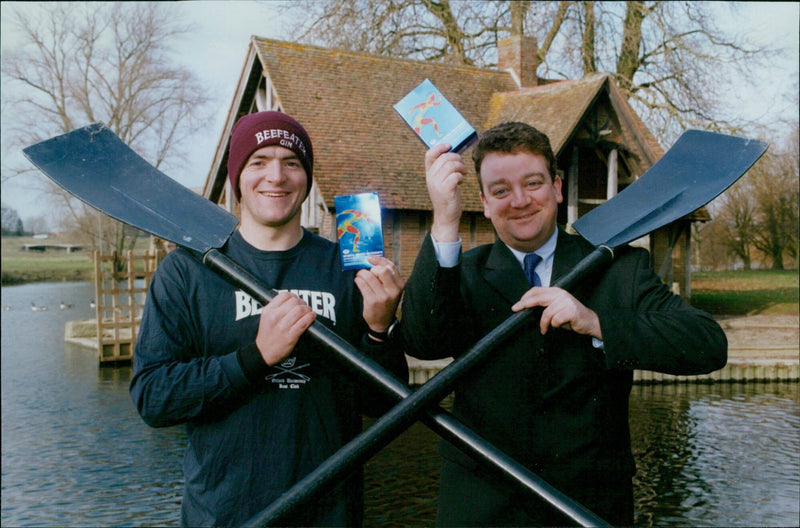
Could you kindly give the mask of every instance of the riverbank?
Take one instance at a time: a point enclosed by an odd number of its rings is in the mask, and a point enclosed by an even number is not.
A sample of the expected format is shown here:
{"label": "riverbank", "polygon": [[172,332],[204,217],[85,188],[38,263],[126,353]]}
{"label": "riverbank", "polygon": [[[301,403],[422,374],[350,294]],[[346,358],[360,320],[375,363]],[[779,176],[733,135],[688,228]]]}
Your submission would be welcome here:
{"label": "riverbank", "polygon": [[[751,270],[743,271],[702,272],[693,274],[692,287],[692,304],[714,315],[725,330],[729,343],[729,366],[708,379],[782,379],[787,376],[796,380],[800,352],[798,330],[798,275],[796,270]],[[70,275],[70,273],[89,273],[88,281],[94,280],[91,260],[85,255],[21,255],[19,249],[24,239],[3,237],[3,285],[8,286],[7,274],[16,269],[20,273],[37,273],[38,268],[44,270],[45,278],[40,275],[28,275],[52,282],[75,280],[86,275]],[[447,361],[425,362],[411,359],[412,372],[410,381],[414,384],[424,383],[445,365]],[[637,371],[637,381],[644,382],[676,381],[665,376]],[[96,339],[67,332],[67,339],[84,346],[96,347]],[[83,261],[77,270],[69,261],[74,259]],[[63,261],[66,269],[61,269],[53,265]],[[24,274],[20,282],[27,282]],[[693,377],[695,381],[706,378]]]}
{"label": "riverbank", "polygon": [[[17,237],[3,236],[1,249],[2,261],[2,268],[0,279],[2,286],[8,286],[44,282],[81,282],[94,280],[94,264],[91,250],[78,246],[71,238],[53,235],[45,239],[29,237]],[[27,246],[37,248],[26,250]]]}
{"label": "riverbank", "polygon": [[[638,370],[634,372],[634,383],[674,383],[732,381],[775,381],[800,380],[800,323],[796,316],[772,315],[754,315],[750,316],[720,316],[716,318],[725,332],[728,340],[728,364],[722,369],[706,375],[694,376],[677,376]],[[65,328],[65,341],[97,350],[96,320],[69,321]],[[409,357],[409,384],[422,385],[449,364],[452,360],[424,361]]]}
{"label": "riverbank", "polygon": [[725,332],[729,343],[729,359],[750,359],[754,360],[773,359],[782,359],[798,361],[800,350],[800,323],[797,316],[789,315],[747,315],[745,316],[719,316],[715,317]]}
{"label": "riverbank", "polygon": [[[94,280],[95,267],[93,250],[89,246],[81,245],[75,238],[55,233],[45,238],[3,236],[1,243],[1,259],[2,267],[0,279],[2,286],[7,286],[36,283],[89,282]],[[136,242],[134,253],[143,253],[150,248],[149,237],[140,237]]]}
{"label": "riverbank", "polygon": [[757,381],[793,381],[800,380],[800,324],[796,316],[778,315],[747,315],[743,316],[715,316],[724,331],[728,340],[728,362],[724,368],[706,375],[694,376],[672,376],[646,371],[635,371],[634,381],[638,383],[666,383],[734,381],[738,382]]}
{"label": "riverbank", "polygon": [[[715,317],[724,331],[728,340],[728,364],[722,369],[707,375],[695,376],[674,376],[648,371],[634,370],[634,382],[643,384],[656,383],[675,383],[733,381],[765,381],[800,380],[800,323],[795,315],[762,315],[719,315]],[[451,362],[451,360],[425,361],[409,358],[410,382],[415,385],[422,385]]]}

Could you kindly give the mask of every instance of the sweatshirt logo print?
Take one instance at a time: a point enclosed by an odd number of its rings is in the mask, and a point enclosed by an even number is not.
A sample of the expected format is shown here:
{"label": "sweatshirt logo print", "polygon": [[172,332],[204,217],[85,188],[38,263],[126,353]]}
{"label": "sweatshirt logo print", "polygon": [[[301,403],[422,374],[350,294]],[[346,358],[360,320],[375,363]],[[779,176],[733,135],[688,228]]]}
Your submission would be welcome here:
{"label": "sweatshirt logo print", "polygon": [[[303,300],[316,314],[331,320],[335,325],[336,321],[335,307],[336,303],[334,295],[329,292],[290,289],[292,290],[277,290],[280,291],[288,291]],[[235,321],[260,314],[263,308],[259,302],[254,299],[248,294],[238,289],[235,293],[235,304],[236,308]]]}
{"label": "sweatshirt logo print", "polygon": [[298,389],[312,379],[308,376],[299,372],[299,371],[311,365],[307,363],[300,365],[296,365],[296,357],[289,357],[280,364],[272,368],[278,371],[265,377],[265,381],[276,384],[279,389]]}

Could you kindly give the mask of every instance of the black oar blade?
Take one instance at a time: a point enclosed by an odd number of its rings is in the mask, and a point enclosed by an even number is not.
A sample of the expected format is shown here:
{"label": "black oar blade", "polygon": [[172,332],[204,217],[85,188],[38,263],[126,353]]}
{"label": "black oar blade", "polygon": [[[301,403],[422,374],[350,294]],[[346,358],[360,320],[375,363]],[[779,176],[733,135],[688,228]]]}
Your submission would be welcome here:
{"label": "black oar blade", "polygon": [[103,124],[93,124],[25,148],[23,152],[29,160],[47,176],[76,197],[117,220],[182,246],[202,253],[225,244],[238,223],[238,219],[220,207],[183,186],[155,168],[133,151]]}
{"label": "black oar blade", "polygon": [[691,130],[682,134],[670,150],[649,170],[610,201],[597,207],[577,220],[573,226],[582,236],[596,246],[605,245],[613,248],[641,237],[700,208],[712,200],[740,178],[766,151],[768,143],[697,130]]}

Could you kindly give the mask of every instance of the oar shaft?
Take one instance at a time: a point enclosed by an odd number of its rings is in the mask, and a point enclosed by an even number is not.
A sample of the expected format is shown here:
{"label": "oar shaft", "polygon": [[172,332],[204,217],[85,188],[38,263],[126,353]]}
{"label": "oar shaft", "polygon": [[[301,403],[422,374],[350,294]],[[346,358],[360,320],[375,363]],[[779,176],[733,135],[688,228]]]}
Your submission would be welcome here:
{"label": "oar shaft", "polygon": [[[512,315],[455,361],[446,367],[427,383],[403,399],[368,429],[355,438],[294,486],[271,505],[251,520],[247,526],[267,526],[277,522],[320,490],[332,486],[356,465],[364,463],[408,427],[416,418],[451,392],[456,382],[488,357],[488,352],[495,349],[524,325],[531,314],[530,309]],[[537,482],[517,482],[546,500],[563,513],[583,526],[608,526],[606,522],[548,485],[544,489],[539,486],[543,481]],[[613,257],[613,253],[608,247],[600,247],[583,260],[568,274],[555,284],[559,287],[571,287],[583,277],[609,263]],[[456,430],[449,430],[447,435],[459,440],[463,440]],[[470,449],[471,453],[482,457],[481,449]],[[508,478],[513,478],[517,471],[503,472]],[[494,467],[498,469],[498,460],[489,460]],[[493,455],[498,453],[496,449],[491,449]],[[522,473],[531,473],[523,469]]]}
{"label": "oar shaft", "polygon": [[[352,440],[291,488],[267,508],[247,523],[247,527],[280,526],[289,514],[308,501],[315,495],[341,481],[355,466],[363,464],[411,425],[417,416],[423,413],[428,405],[433,405],[449,393],[454,383],[464,374],[488,357],[487,351],[493,346],[499,344],[514,330],[527,322],[530,311],[516,313],[499,327],[504,335],[492,333],[482,340],[464,356],[452,363],[424,385],[399,402],[365,431]],[[608,526],[605,522],[591,514],[585,515],[586,509],[569,500],[560,503],[561,493],[548,486],[550,492],[539,495],[583,526]]]}
{"label": "oar shaft", "polygon": [[[341,450],[266,509],[249,521],[248,526],[265,526],[278,520],[309,499],[313,494],[322,492],[327,487],[335,484],[334,479],[358,464],[362,464],[386,445],[412,423],[418,415],[417,407],[426,413],[421,420],[438,435],[503,477],[547,501],[560,511],[583,526],[607,526],[605,522],[584,507],[551,486],[539,477],[464,425],[449,413],[434,404],[428,404],[426,409],[414,405],[414,415],[383,426],[379,434],[380,442],[371,442],[368,437],[355,446],[356,440],[376,432],[371,428],[351,442],[347,451]],[[398,380],[377,363],[356,352],[349,344],[322,324],[314,323],[309,329],[311,335],[334,353],[337,359],[366,377],[382,389],[385,394],[403,402],[414,394],[406,385]],[[217,250],[212,250],[202,257],[206,265],[265,304],[274,298],[275,292],[265,287],[251,275]],[[519,316],[520,323],[526,316]],[[408,412],[401,409],[394,413]]]}
{"label": "oar shaft", "polygon": [[[216,248],[225,244],[238,222],[237,218],[179,185],[143,160],[102,124],[97,124],[24,148],[25,155],[44,173],[75,196],[116,219],[199,253],[205,253],[204,261],[232,283],[238,284],[225,269],[230,268]],[[623,192],[575,222],[573,226],[587,240],[594,244],[620,245],[640,237],[687,214],[710,201],[739,178],[767,149],[766,143],[689,130],[654,166]],[[416,396],[375,363],[366,362],[343,339],[327,341],[329,334],[335,335],[319,323],[314,323],[308,331],[324,346],[335,352],[335,356],[375,382],[388,394],[408,401]],[[248,279],[238,285],[266,305],[275,293]],[[582,276],[583,272],[576,269],[556,285],[567,288]],[[435,385],[421,396],[431,401],[450,391]],[[421,412],[434,407],[427,401],[408,406],[408,412]],[[450,366],[463,369],[459,375],[442,377],[442,383],[451,384],[469,369],[457,366],[458,361]],[[604,260],[610,251],[598,250],[601,254],[588,258],[591,262]],[[641,218],[642,202],[651,205],[646,220]],[[517,324],[504,324],[497,331],[512,332]],[[153,195],[154,190],[162,189],[168,185],[170,192]],[[170,196],[169,201],[153,200],[157,196]],[[454,438],[464,442],[464,433],[456,433]],[[581,263],[578,267],[593,268],[593,263]],[[403,423],[410,423],[411,418],[397,417]],[[484,343],[494,345],[495,338]],[[436,376],[426,387],[440,377]]]}

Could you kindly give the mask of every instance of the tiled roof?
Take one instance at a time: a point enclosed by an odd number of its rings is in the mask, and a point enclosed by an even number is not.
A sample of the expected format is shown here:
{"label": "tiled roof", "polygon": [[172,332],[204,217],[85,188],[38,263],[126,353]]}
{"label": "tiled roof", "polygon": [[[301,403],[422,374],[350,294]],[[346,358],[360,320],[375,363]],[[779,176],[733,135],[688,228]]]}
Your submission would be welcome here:
{"label": "tiled roof", "polygon": [[[315,180],[327,205],[332,206],[334,196],[367,191],[378,191],[384,208],[430,210],[431,206],[424,180],[424,146],[393,109],[393,105],[426,78],[430,79],[480,133],[501,121],[520,120],[537,127],[549,136],[556,154],[569,142],[576,129],[601,92],[606,89],[619,124],[616,140],[630,149],[640,174],[664,154],[656,140],[618,91],[608,74],[593,74],[578,80],[551,82],[535,87],[519,89],[509,73],[483,68],[460,67],[372,55],[254,37],[252,43],[256,57],[272,84],[283,111],[297,118],[309,130],[315,149]],[[464,157],[470,173],[461,190],[466,211],[482,211],[468,149]],[[250,65],[246,64],[234,105],[249,106],[250,102],[238,99],[244,90]],[[222,144],[215,167],[221,172],[210,174],[210,180],[225,177],[221,158],[226,147]],[[233,116],[244,108],[230,108]]]}
{"label": "tiled roof", "polygon": [[[424,145],[393,110],[393,105],[426,78],[430,79],[439,89],[480,132],[479,124],[484,123],[492,93],[516,90],[516,85],[507,73],[483,69],[459,67],[397,59],[290,43],[253,37],[258,55],[276,90],[283,110],[303,123],[311,136],[315,151],[315,178],[327,203],[331,207],[334,196],[371,190],[380,193],[382,206],[388,208],[429,210],[431,206],[424,180]],[[475,178],[469,177],[463,192],[467,210],[481,210]]]}
{"label": "tiled roof", "polygon": [[585,77],[579,80],[560,81],[510,92],[493,94],[489,106],[490,110],[485,124],[487,128],[506,121],[522,121],[539,129],[549,137],[554,153],[558,155],[605,82],[607,76],[600,74]]}
{"label": "tiled roof", "polygon": [[626,146],[639,162],[637,167],[639,176],[663,155],[663,151],[652,134],[618,91],[607,73],[594,73],[580,79],[553,82],[530,88],[494,94],[490,101],[486,127],[490,127],[505,121],[517,120],[529,123],[549,136],[555,155],[559,156],[600,94],[606,89],[609,94],[609,100],[615,112],[617,121],[624,121],[624,126],[614,126],[612,139]]}

